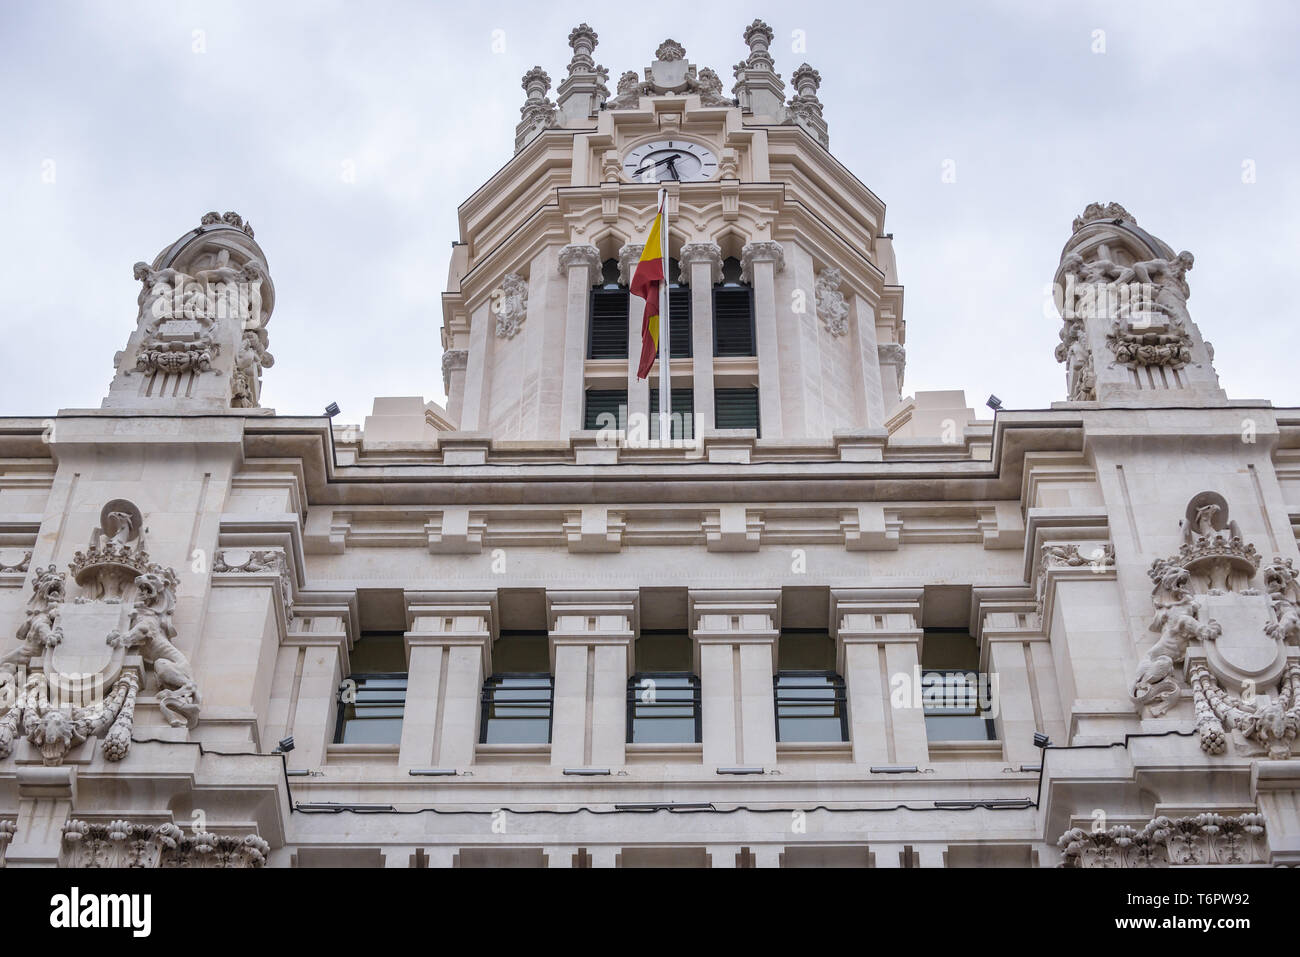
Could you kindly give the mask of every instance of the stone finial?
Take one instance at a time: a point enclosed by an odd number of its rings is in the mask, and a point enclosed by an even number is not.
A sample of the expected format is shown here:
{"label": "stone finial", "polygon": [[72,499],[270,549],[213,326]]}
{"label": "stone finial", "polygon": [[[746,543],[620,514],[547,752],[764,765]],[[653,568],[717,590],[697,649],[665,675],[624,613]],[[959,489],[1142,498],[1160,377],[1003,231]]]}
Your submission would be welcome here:
{"label": "stone finial", "polygon": [[684,60],[686,52],[683,46],[674,40],[670,39],[666,39],[656,50],[656,59],[660,61],[669,62]]}
{"label": "stone finial", "polygon": [[568,42],[574,52],[568,70],[570,75],[581,72],[593,72],[595,67],[592,54],[597,44],[598,36],[587,23],[581,23],[570,32]]}
{"label": "stone finial", "polygon": [[820,85],[821,75],[807,63],[802,63],[791,76],[797,91],[788,104],[789,120],[805,128],[824,146],[828,146],[829,140],[827,128],[823,115],[822,103],[816,95]]}
{"label": "stone finial", "polygon": [[539,66],[535,66],[523,75],[521,85],[528,97],[520,110],[521,119],[516,129],[516,153],[537,134],[554,120],[556,110],[555,105],[546,95],[550,88],[551,80],[548,74]]}
{"label": "stone finial", "polygon": [[821,74],[805,62],[796,69],[792,76],[792,82],[796,85],[797,95],[809,98],[815,98],[816,94],[820,87],[821,81]]}
{"label": "stone finial", "polygon": [[774,34],[770,27],[761,20],[755,20],[744,30],[743,37],[750,50],[749,56],[734,68],[737,81],[733,91],[739,99],[743,111],[756,117],[768,117],[774,122],[781,122],[785,117],[785,104],[784,83],[774,69],[774,60],[770,53],[770,44]]}
{"label": "stone finial", "polygon": [[766,58],[770,64],[771,60],[769,49],[774,33],[770,26],[760,19],[756,19],[744,30],[743,37],[744,41],[751,51],[751,58],[760,55]]}

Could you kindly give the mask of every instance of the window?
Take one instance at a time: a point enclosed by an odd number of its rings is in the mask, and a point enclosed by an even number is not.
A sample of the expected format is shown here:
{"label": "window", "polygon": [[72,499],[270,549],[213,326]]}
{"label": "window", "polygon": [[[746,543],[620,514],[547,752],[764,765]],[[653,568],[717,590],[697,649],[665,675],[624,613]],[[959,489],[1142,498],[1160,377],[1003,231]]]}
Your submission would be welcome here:
{"label": "window", "polygon": [[[673,417],[670,421],[671,437],[675,439],[694,437],[694,401],[693,390],[688,388],[673,388],[671,395],[671,413]],[[651,386],[649,395],[650,438],[658,438],[660,433],[659,414],[659,389]]]}
{"label": "window", "polygon": [[403,632],[363,633],[350,654],[351,674],[340,684],[334,742],[342,744],[400,744],[403,714],[407,688],[407,665]]}
{"label": "window", "polygon": [[487,744],[544,744],[550,742],[553,693],[553,679],[550,671],[548,638],[545,632],[503,632],[493,648],[494,674],[487,679],[482,692],[480,742]]}
{"label": "window", "polygon": [[628,359],[629,299],[629,290],[619,283],[619,267],[616,260],[611,259],[604,262],[602,285],[593,289],[590,293],[588,359]]}
{"label": "window", "polygon": [[835,644],[826,631],[782,630],[778,647],[778,671],[773,680],[778,742],[842,742],[849,740],[844,680],[835,672]]}
{"label": "window", "polygon": [[745,356],[756,356],[752,288],[740,281],[740,262],[733,257],[724,261],[723,281],[714,287],[713,295],[714,317],[714,355],[718,357]]}
{"label": "window", "polygon": [[[585,396],[584,429],[593,430],[609,427],[611,422],[607,415],[613,415],[619,429],[626,429],[627,390],[608,390],[588,389]],[[605,418],[602,422],[602,414]]]}
{"label": "window", "polygon": [[[692,300],[690,288],[679,281],[669,284],[669,324],[670,352],[671,358],[692,358]],[[670,261],[669,277],[681,276],[679,263],[675,259]]]}
{"label": "window", "polygon": [[719,429],[752,429],[761,435],[758,388],[754,387],[747,388],[715,388],[715,427]]}
{"label": "window", "polygon": [[629,680],[627,695],[627,742],[632,743],[698,743],[701,739],[701,703],[699,678],[692,672],[692,645],[688,635],[676,632],[643,632],[636,640],[635,653],[636,671]]}
{"label": "window", "polygon": [[991,702],[987,676],[979,674],[979,650],[975,639],[963,629],[925,629],[922,658],[922,693],[927,734],[929,741],[997,741],[997,733],[994,719],[985,715]]}

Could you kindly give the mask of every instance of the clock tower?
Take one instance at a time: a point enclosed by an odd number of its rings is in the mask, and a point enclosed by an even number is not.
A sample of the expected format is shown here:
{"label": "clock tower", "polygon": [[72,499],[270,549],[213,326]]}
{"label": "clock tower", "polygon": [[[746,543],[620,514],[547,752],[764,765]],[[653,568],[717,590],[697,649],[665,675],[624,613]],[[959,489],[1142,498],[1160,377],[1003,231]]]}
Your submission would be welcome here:
{"label": "clock tower", "polygon": [[789,95],[769,52],[772,30],[757,20],[742,33],[749,54],[736,67],[729,93],[715,70],[690,62],[682,45],[671,39],[660,44],[649,67],[621,73],[611,95],[607,69],[594,61],[597,33],[583,23],[569,35],[573,56],[552,100],[550,75],[540,66],[527,71],[514,157],[460,207],[460,239],[453,250],[442,331],[449,420],[462,432],[488,432],[494,439],[566,441],[614,414],[628,442],[649,410],[657,369],[648,380],[635,379],[643,304],[626,289],[652,220],[659,186],[668,186],[673,411],[684,415],[683,436],[705,441],[713,431],[753,430],[755,438],[832,440],[840,432],[882,431],[900,404],[905,329],[891,237],[884,229],[884,203],[830,154],[816,70],[804,63],[794,71]]}

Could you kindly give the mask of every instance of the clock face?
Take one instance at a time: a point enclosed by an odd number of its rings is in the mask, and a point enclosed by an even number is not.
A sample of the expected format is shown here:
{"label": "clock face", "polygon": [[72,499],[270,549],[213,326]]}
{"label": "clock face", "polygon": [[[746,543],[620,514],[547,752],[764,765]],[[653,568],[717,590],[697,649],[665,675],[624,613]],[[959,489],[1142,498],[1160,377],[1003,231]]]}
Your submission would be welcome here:
{"label": "clock face", "polygon": [[625,155],[623,166],[626,179],[636,182],[656,182],[676,180],[688,182],[712,179],[717,171],[717,158],[708,148],[682,138],[650,142],[637,147]]}

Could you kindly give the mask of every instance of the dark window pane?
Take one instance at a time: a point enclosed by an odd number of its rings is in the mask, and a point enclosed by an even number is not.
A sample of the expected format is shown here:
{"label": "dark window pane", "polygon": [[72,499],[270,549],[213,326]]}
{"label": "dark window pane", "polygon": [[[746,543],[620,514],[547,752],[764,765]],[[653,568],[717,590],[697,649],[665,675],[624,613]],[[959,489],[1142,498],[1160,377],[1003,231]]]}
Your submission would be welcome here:
{"label": "dark window pane", "polygon": [[742,287],[714,287],[714,355],[721,357],[755,355],[752,289]]}
{"label": "dark window pane", "polygon": [[774,678],[774,686],[778,741],[815,743],[848,741],[848,734],[844,683],[842,678],[833,672],[790,671],[778,673]]}
{"label": "dark window pane", "polygon": [[721,388],[715,390],[715,426],[719,429],[752,429],[760,433],[758,392],[757,388]]}
{"label": "dark window pane", "polygon": [[507,744],[549,743],[550,736],[553,690],[553,680],[549,674],[497,674],[489,678],[485,683],[482,695],[482,709],[480,742],[490,744]]}
{"label": "dark window pane", "polygon": [[691,328],[692,318],[692,301],[689,287],[681,286],[671,286],[669,290],[669,335],[671,342],[671,358],[690,358],[692,354],[692,332]]}
{"label": "dark window pane", "polygon": [[928,739],[932,741],[988,741],[997,740],[995,721],[985,715],[985,708],[989,703],[990,687],[977,672],[958,669],[931,669],[923,672],[921,688]]}
{"label": "dark window pane", "polygon": [[597,288],[591,292],[588,355],[590,359],[628,359],[629,293],[625,288]]}
{"label": "dark window pane", "polygon": [[[596,430],[606,427],[609,421],[608,414],[616,417],[618,429],[626,429],[627,390],[598,390],[592,389],[586,391],[586,399],[584,421],[584,428],[588,430]],[[607,414],[606,419],[602,422],[601,415]]]}
{"label": "dark window pane", "polygon": [[628,682],[628,742],[633,743],[694,743],[700,741],[700,692],[699,679],[691,673],[637,673]]}
{"label": "dark window pane", "polygon": [[335,743],[352,744],[399,744],[401,739],[402,719],[407,689],[407,675],[403,673],[377,674],[354,674],[344,684],[340,693],[338,722],[336,728]]}
{"label": "dark window pane", "polygon": [[[688,388],[674,388],[671,394],[671,412],[673,417],[670,421],[671,437],[675,439],[694,437],[694,399],[693,390]],[[659,388],[651,387],[649,391],[650,438],[658,438],[660,434],[659,415]]]}

